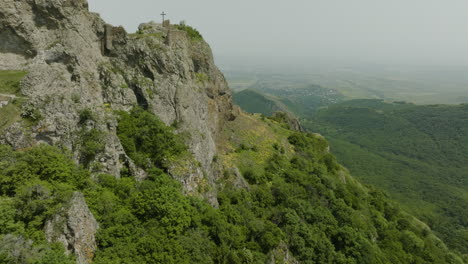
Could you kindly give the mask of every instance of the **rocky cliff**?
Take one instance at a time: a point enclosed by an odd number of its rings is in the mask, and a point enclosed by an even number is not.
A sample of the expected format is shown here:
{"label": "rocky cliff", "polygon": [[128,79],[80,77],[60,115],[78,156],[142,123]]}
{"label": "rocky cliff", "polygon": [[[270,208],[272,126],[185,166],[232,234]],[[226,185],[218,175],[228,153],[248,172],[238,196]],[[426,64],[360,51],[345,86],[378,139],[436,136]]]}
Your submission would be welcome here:
{"label": "rocky cliff", "polygon": [[[106,24],[98,15],[89,12],[86,0],[1,0],[0,5],[0,78],[0,101],[0,119],[0,262],[24,263],[96,263],[393,263],[464,263],[458,256],[448,251],[446,247],[425,225],[391,204],[384,194],[363,186],[335,161],[324,138],[316,134],[296,132],[288,128],[301,129],[297,121],[281,113],[271,118],[242,113],[232,104],[230,92],[223,76],[214,64],[210,49],[196,30],[184,25],[143,23],[135,34],[129,34],[122,28]],[[137,144],[162,153],[180,144],[180,157],[134,154],[123,134],[126,111],[145,113],[144,126],[128,126],[124,133],[135,135],[134,129],[146,129],[141,137],[132,138]],[[176,129],[178,136],[153,116]],[[137,106],[148,111],[129,111]],[[165,166],[144,166],[151,162]],[[146,133],[159,128],[162,133]],[[186,153],[183,138],[191,153]],[[204,197],[185,196],[183,192]]]}
{"label": "rocky cliff", "polygon": [[[5,0],[0,2],[0,70],[26,71],[27,75],[22,79],[19,94],[10,96],[20,102],[21,109],[8,125],[0,130],[0,144],[8,144],[18,150],[42,143],[58,146],[72,151],[75,161],[88,167],[91,171],[119,176],[122,168],[126,167],[138,178],[145,178],[145,172],[137,167],[126,154],[116,134],[117,120],[113,110],[129,110],[137,106],[141,107],[155,114],[165,123],[176,127],[178,133],[186,134],[187,144],[197,162],[178,162],[189,169],[177,170],[177,163],[170,173],[184,184],[186,192],[194,192],[201,180],[214,183],[220,168],[212,165],[217,149],[215,142],[223,123],[237,118],[231,100],[231,95],[224,77],[215,65],[209,45],[200,38],[194,38],[176,26],[152,23],[142,24],[137,34],[129,34],[121,27],[115,27],[105,23],[97,14],[89,12],[86,0]],[[52,219],[46,224],[45,231],[49,241],[58,241],[76,255],[79,263],[87,263],[92,257],[95,246],[94,237],[97,224],[83,199],[73,197],[68,210]],[[215,196],[211,194],[211,201],[216,204]],[[87,142],[93,142],[93,147],[87,146]]]}
{"label": "rocky cliff", "polygon": [[[124,152],[116,135],[116,119],[112,110],[128,110],[138,105],[159,116],[166,124],[176,126],[179,133],[188,133],[187,143],[206,174],[211,178],[215,178],[211,165],[216,149],[215,142],[219,129],[225,121],[235,119],[230,92],[223,76],[214,64],[210,47],[202,39],[193,39],[184,31],[172,26],[165,27],[154,23],[142,24],[137,34],[127,34],[123,28],[108,25],[96,14],[89,12],[86,0],[73,1],[69,0],[5,0],[0,3],[0,70],[23,70],[28,72],[21,85],[23,120],[10,125],[0,136],[0,141],[20,149],[42,142],[65,147],[73,151],[76,161],[84,163],[96,171],[119,175],[122,166],[128,166],[136,174],[140,173]],[[104,145],[92,153],[84,154],[83,134],[97,138]]]}

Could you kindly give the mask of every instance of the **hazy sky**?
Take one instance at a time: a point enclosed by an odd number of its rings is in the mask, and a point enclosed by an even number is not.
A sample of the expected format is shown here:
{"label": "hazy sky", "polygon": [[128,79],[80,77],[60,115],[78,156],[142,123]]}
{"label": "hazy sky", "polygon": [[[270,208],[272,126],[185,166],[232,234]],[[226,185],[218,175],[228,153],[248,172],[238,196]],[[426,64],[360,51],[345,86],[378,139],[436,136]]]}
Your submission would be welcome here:
{"label": "hazy sky", "polygon": [[257,58],[261,60],[266,58],[313,60],[342,60],[384,63],[468,64],[468,0],[281,0],[135,0],[88,0],[92,11],[98,12],[109,24],[122,25],[130,32],[134,32],[139,23],[152,20],[161,21],[160,12],[165,11],[172,23],[177,23],[182,20],[198,29],[211,46],[216,56],[226,58]]}

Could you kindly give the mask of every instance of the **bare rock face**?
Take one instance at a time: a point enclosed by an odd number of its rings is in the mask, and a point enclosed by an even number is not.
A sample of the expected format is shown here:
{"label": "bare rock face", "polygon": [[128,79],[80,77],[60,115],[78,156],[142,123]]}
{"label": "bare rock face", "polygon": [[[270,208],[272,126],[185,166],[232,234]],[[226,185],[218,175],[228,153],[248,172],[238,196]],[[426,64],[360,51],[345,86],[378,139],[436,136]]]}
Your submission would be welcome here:
{"label": "bare rock face", "polygon": [[[155,23],[141,24],[139,34],[128,35],[123,28],[107,25],[97,14],[89,13],[86,0],[2,0],[0,6],[0,69],[24,69],[29,73],[22,81],[22,93],[27,100],[23,106],[23,117],[29,117],[34,113],[36,122],[28,126],[17,124],[7,129],[8,135],[0,135],[0,142],[23,147],[41,142],[49,144],[65,146],[73,152],[77,162],[83,161],[82,135],[88,131],[99,131],[101,136],[98,140],[105,146],[87,161],[89,167],[101,172],[119,176],[122,167],[131,164],[116,135],[117,122],[113,110],[128,110],[137,105],[157,114],[167,125],[177,124],[177,132],[190,134],[187,144],[207,176],[211,178],[217,177],[210,167],[216,152],[215,140],[222,123],[235,118],[230,92],[224,77],[215,65],[210,48],[203,40],[193,39],[184,32],[171,25],[165,27]],[[85,111],[92,111],[93,119],[83,124],[79,114]],[[17,143],[13,135],[20,135]]]}
{"label": "bare rock face", "polygon": [[57,214],[54,218],[46,222],[45,229],[46,238],[50,242],[61,242],[67,250],[67,252],[75,254],[78,264],[84,264],[91,263],[96,247],[95,237],[98,227],[98,223],[90,211],[84,199],[83,194],[75,191],[67,207],[63,208],[61,213]]}
{"label": "bare rock face", "polygon": [[[111,111],[106,111],[100,85],[99,66],[106,59],[101,55],[102,42],[105,31],[105,23],[95,14],[89,13],[86,1],[58,0],[5,0],[0,2],[0,57],[0,69],[23,70],[29,72],[22,82],[22,93],[26,100],[23,106],[23,117],[28,118],[34,114],[35,121],[32,125],[16,124],[6,130],[6,135],[0,135],[0,142],[9,144],[13,146],[26,147],[25,144],[33,145],[40,142],[64,146],[73,151],[77,161],[82,160],[81,151],[80,136],[84,130],[96,129],[102,133],[103,152],[97,153],[90,162],[101,163],[101,171],[119,176],[120,166],[119,157],[126,156],[115,134],[116,121]],[[94,113],[95,121],[87,127],[78,125],[80,112],[87,109]],[[131,104],[132,96],[128,95],[127,101]],[[10,135],[22,135],[16,137]]]}
{"label": "bare rock face", "polygon": [[[102,68],[101,73],[107,76],[112,80],[124,80],[122,86],[131,89],[136,96],[138,104],[156,114],[167,124],[177,124],[178,132],[185,132],[190,134],[190,140],[187,142],[195,157],[201,164],[206,173],[210,173],[210,167],[214,156],[216,152],[215,139],[219,130],[223,123],[234,117],[230,91],[223,76],[214,63],[210,47],[203,40],[193,40],[183,31],[179,31],[174,27],[166,28],[154,23],[141,24],[139,33],[123,41],[120,37],[114,40],[111,53],[110,64]],[[103,84],[104,89],[115,90],[115,87]],[[171,38],[168,44],[167,38]],[[110,102],[113,98],[107,98]]]}

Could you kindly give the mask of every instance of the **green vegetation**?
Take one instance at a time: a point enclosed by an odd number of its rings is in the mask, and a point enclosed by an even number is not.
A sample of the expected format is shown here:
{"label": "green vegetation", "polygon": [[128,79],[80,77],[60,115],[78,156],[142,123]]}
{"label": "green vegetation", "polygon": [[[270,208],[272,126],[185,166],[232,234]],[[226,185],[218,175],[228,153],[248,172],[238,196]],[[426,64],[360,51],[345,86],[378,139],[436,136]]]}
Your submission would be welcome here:
{"label": "green vegetation", "polygon": [[64,255],[64,248],[59,244],[48,244],[42,230],[47,219],[58,212],[62,205],[67,202],[74,189],[85,188],[90,175],[85,171],[76,167],[69,155],[49,146],[39,146],[23,152],[15,151],[5,146],[0,146],[0,263],[75,263],[72,259]]}
{"label": "green vegetation", "polygon": [[224,138],[219,143],[221,147],[227,151],[220,157],[222,162],[226,168],[237,167],[243,173],[251,171],[257,174],[263,174],[270,159],[275,151],[280,151],[288,157],[292,156],[294,151],[292,146],[287,139],[291,131],[284,128],[283,124],[279,124],[275,121],[258,115],[254,116],[240,115],[233,121],[226,124],[223,128],[223,134]]}
{"label": "green vegetation", "polygon": [[21,90],[20,83],[21,79],[27,74],[27,72],[21,71],[3,70],[0,70],[0,93],[6,94],[19,95]]}
{"label": "green vegetation", "polygon": [[22,108],[21,117],[28,122],[29,125],[37,125],[43,118],[42,114],[41,113],[38,108],[29,104],[24,104],[26,105],[22,105]]}
{"label": "green vegetation", "polygon": [[207,74],[203,73],[195,73],[195,77],[196,77],[197,84],[202,85],[210,80],[210,78]]}
{"label": "green vegetation", "polygon": [[140,108],[137,108],[129,113],[125,112],[119,112],[120,119],[117,133],[126,152],[135,163],[143,168],[148,169],[156,167],[167,168],[167,162],[176,157],[186,150],[183,140],[179,137],[175,136],[172,129],[167,126],[155,116],[147,112]]}
{"label": "green vegetation", "polygon": [[468,105],[452,106],[440,105],[418,106],[401,102],[393,103],[386,103],[380,100],[353,100],[324,109],[318,113],[312,121],[303,123],[308,129],[322,133],[329,139],[333,152],[344,165],[349,168],[352,174],[364,182],[380,186],[404,205],[405,209],[426,222],[448,245],[464,254],[468,254],[468,162]]}
{"label": "green vegetation", "polygon": [[80,141],[81,163],[88,167],[92,164],[91,163],[95,158],[97,154],[103,152],[105,148],[105,133],[97,128],[90,128],[86,126],[86,122],[97,122],[96,117],[94,113],[90,109],[86,108],[79,112],[79,119],[78,123],[81,127],[79,134]]}
{"label": "green vegetation", "polygon": [[323,87],[316,85],[308,85],[297,89],[281,90],[277,90],[265,88],[261,89],[268,94],[272,94],[281,98],[281,102],[286,105],[288,109],[294,113],[299,116],[308,116],[313,114],[320,108],[340,102],[344,99],[344,96],[336,90]]}
{"label": "green vegetation", "polygon": [[[363,187],[346,173],[327,150],[328,143],[321,136],[285,130],[273,120],[265,120],[264,126],[281,134],[287,141],[274,147],[264,146],[256,151],[246,148],[233,155],[249,152],[259,153],[265,148],[270,148],[263,170],[253,170],[244,174],[250,185],[248,189],[235,187],[227,181],[218,192],[219,209],[198,198],[182,195],[182,185],[164,172],[164,160],[176,157],[186,149],[177,144],[182,140],[152,114],[137,108],[130,113],[119,112],[119,136],[131,155],[144,162],[148,177],[142,181],[126,176],[118,179],[111,175],[101,175],[92,178],[89,172],[74,164],[69,154],[50,146],[40,146],[24,151],[13,151],[8,147],[0,146],[0,244],[0,260],[6,262],[17,256],[11,253],[20,243],[10,243],[13,235],[17,241],[32,240],[31,248],[21,247],[31,259],[23,263],[70,263],[71,259],[66,258],[60,245],[46,243],[43,231],[45,221],[57,213],[76,190],[84,193],[87,203],[100,224],[97,236],[98,248],[92,263],[264,263],[270,259],[283,260],[285,246],[303,263],[463,263],[459,257],[448,251],[426,226],[400,210],[379,191]],[[284,149],[288,144],[294,151]],[[241,139],[250,139],[246,133]]]}
{"label": "green vegetation", "polygon": [[0,117],[1,115],[0,122],[0,131],[8,127],[15,122],[21,119],[21,108],[20,101],[18,100],[12,100],[9,104],[1,108],[0,109]]}
{"label": "green vegetation", "polygon": [[81,101],[81,95],[77,93],[73,93],[71,96],[71,100],[76,104],[80,103]]}
{"label": "green vegetation", "polygon": [[203,38],[199,31],[196,29],[190,26],[182,24],[178,25],[176,25],[176,27],[179,31],[180,30],[187,32],[187,33],[191,40],[203,40]]}
{"label": "green vegetation", "polygon": [[105,136],[104,132],[94,128],[88,130],[84,128],[80,131],[81,147],[81,161],[84,165],[89,166],[92,161],[93,161],[97,154],[103,152],[105,148],[104,138]]}
{"label": "green vegetation", "polygon": [[84,125],[87,121],[96,121],[93,111],[87,108],[82,110],[79,113],[79,123],[80,125]]}
{"label": "green vegetation", "polygon": [[[309,100],[304,92],[296,90],[274,91],[262,86],[263,91],[274,92],[278,100],[285,102],[289,101],[295,104],[285,103],[287,109],[302,118],[302,123],[307,130],[322,133],[330,141],[332,152],[337,155],[339,161],[349,169],[353,175],[366,183],[378,186],[389,193],[391,197],[402,203],[405,209],[426,222],[452,248],[464,254],[468,254],[468,206],[468,166],[468,136],[467,105],[454,106],[438,105],[419,106],[401,101],[389,103],[382,100],[368,99],[352,100],[339,103],[330,101],[320,108],[314,107],[314,100]],[[259,103],[255,96],[237,96],[243,92],[234,95],[237,102],[248,111],[255,112],[269,111],[269,105]],[[299,98],[301,94],[303,99],[297,100],[293,98]],[[261,97],[266,99],[269,95]]]}
{"label": "green vegetation", "polygon": [[[20,120],[21,116],[21,99],[12,99],[12,98],[0,95],[0,101],[7,102],[9,104],[0,108],[0,131],[8,127],[16,121]],[[13,95],[20,95],[21,88],[20,84],[21,80],[27,73],[22,71],[0,70],[0,94]]]}
{"label": "green vegetation", "polygon": [[272,97],[269,97],[255,90],[247,89],[233,94],[233,98],[234,102],[238,105],[245,111],[252,113],[260,113],[267,116],[271,116],[274,112],[287,109],[281,102]]}

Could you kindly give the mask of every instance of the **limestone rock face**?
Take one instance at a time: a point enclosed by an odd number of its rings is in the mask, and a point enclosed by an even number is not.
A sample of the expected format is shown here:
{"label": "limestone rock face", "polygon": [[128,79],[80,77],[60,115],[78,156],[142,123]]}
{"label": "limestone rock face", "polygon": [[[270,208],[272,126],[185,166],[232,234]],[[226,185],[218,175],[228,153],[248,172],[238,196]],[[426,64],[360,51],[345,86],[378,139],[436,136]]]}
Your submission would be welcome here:
{"label": "limestone rock face", "polygon": [[[113,48],[111,52],[110,65],[103,67],[101,72],[112,80],[124,80],[122,86],[132,90],[136,95],[138,104],[156,114],[168,125],[175,124],[179,132],[185,132],[189,134],[191,139],[187,142],[195,157],[202,165],[203,169],[208,173],[214,156],[216,152],[215,139],[222,123],[235,118],[232,104],[230,91],[223,76],[214,63],[210,47],[204,41],[191,39],[185,32],[177,30],[172,25],[169,29],[154,23],[141,24],[139,33],[123,41],[122,38],[114,39]],[[116,90],[115,86],[103,84],[103,89]],[[171,38],[168,45],[167,38]]]}
{"label": "limestone rock face", "polygon": [[[0,7],[0,69],[21,69],[29,72],[22,82],[22,93],[26,101],[23,105],[23,117],[35,116],[35,123],[27,126],[18,123],[7,129],[8,133],[0,133],[0,142],[23,148],[41,142],[49,144],[65,146],[73,152],[77,162],[83,162],[83,156],[82,135],[88,131],[100,131],[103,147],[86,163],[96,171],[119,176],[122,167],[132,163],[124,151],[116,135],[117,120],[112,110],[128,110],[138,105],[156,114],[168,125],[176,125],[178,132],[189,134],[187,144],[207,176],[212,179],[216,177],[211,165],[216,149],[215,141],[220,127],[226,122],[235,118],[230,92],[224,77],[215,65],[210,48],[203,40],[193,39],[185,32],[171,25],[165,27],[155,23],[141,24],[138,34],[127,34],[123,28],[108,25],[96,14],[89,12],[86,0],[2,0]],[[79,114],[85,111],[92,111],[93,119],[83,123]]]}
{"label": "limestone rock face", "polygon": [[[7,133],[0,135],[0,142],[23,148],[27,144],[31,145],[42,142],[54,145],[62,145],[73,151],[77,161],[82,160],[80,138],[80,131],[95,129],[102,132],[104,151],[95,154],[94,161],[102,161],[101,171],[118,175],[121,167],[119,157],[126,156],[115,134],[116,121],[111,111],[105,111],[98,66],[106,59],[101,54],[103,40],[105,33],[105,24],[97,14],[93,14],[88,11],[86,1],[58,0],[5,0],[0,2],[0,69],[17,70],[25,70],[29,74],[23,79],[21,92],[24,98],[22,116],[28,118],[33,115],[36,122],[27,126],[15,124],[6,129]],[[78,124],[80,112],[88,108],[95,114],[95,121],[84,127]],[[132,100],[131,95],[127,95],[127,102]]]}
{"label": "limestone rock face", "polygon": [[[185,32],[172,25],[163,26],[155,23],[141,24],[138,34],[127,34],[123,28],[108,25],[96,14],[89,12],[86,0],[1,0],[0,5],[0,70],[23,70],[29,72],[21,82],[22,119],[18,116],[17,121],[0,132],[0,144],[8,144],[16,148],[25,148],[41,143],[60,146],[71,150],[77,163],[82,163],[95,173],[106,173],[120,177],[120,172],[124,167],[138,179],[143,179],[146,173],[135,165],[125,152],[116,134],[118,122],[114,110],[129,110],[136,106],[142,107],[155,114],[168,125],[175,125],[177,132],[186,134],[188,146],[196,160],[188,164],[174,164],[169,172],[184,185],[185,192],[190,194],[202,189],[211,189],[222,169],[214,169],[213,161],[216,153],[216,140],[224,123],[236,118],[237,110],[233,109],[230,92],[224,77],[215,65],[210,47],[203,40],[192,38]],[[95,248],[94,236],[97,225],[82,196],[77,192],[64,212],[48,222],[45,230],[50,241],[60,241],[77,256],[79,263],[88,263]],[[93,138],[101,147],[92,153],[86,153],[84,135],[100,135]],[[216,204],[216,191],[207,194],[208,198]]]}
{"label": "limestone rock face", "polygon": [[75,254],[78,264],[84,264],[91,263],[96,248],[95,235],[98,228],[98,224],[88,207],[84,199],[83,194],[75,191],[67,207],[62,209],[62,212],[56,215],[50,220],[46,222],[45,229],[46,238],[50,242],[61,242],[67,250],[67,252]]}

